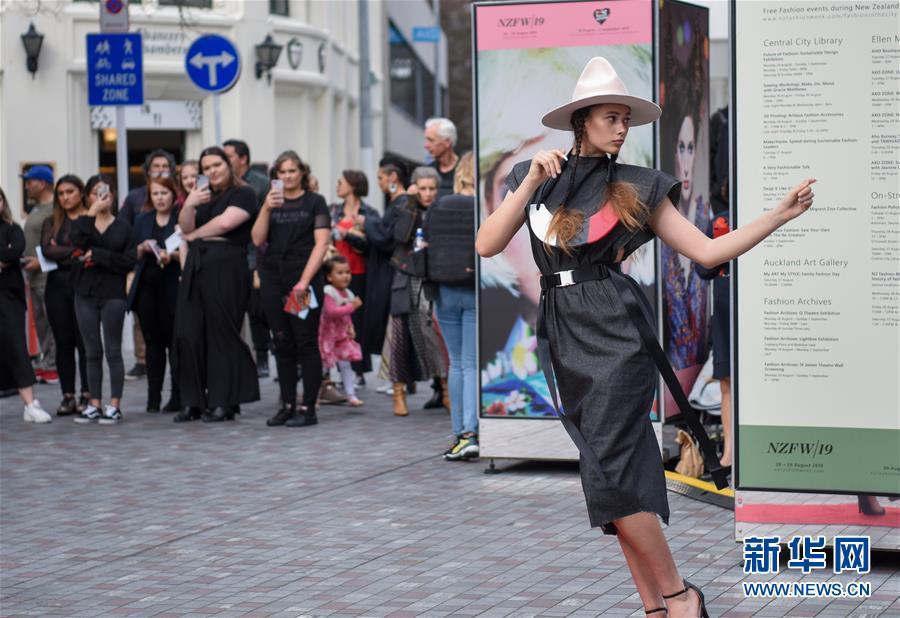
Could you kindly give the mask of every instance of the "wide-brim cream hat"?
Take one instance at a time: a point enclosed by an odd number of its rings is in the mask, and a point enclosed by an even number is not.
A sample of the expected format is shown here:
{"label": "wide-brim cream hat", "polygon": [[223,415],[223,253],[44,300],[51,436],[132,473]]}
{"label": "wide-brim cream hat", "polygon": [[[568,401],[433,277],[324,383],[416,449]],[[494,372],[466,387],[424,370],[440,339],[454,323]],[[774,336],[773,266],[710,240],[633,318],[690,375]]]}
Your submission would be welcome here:
{"label": "wide-brim cream hat", "polygon": [[542,117],[542,124],[550,128],[571,131],[572,127],[570,121],[572,113],[579,109],[599,104],[621,104],[629,106],[631,110],[630,126],[637,126],[652,123],[661,116],[661,109],[656,103],[642,98],[630,95],[625,85],[611,64],[604,57],[594,57],[587,63],[576,84],[571,101],[548,112]]}

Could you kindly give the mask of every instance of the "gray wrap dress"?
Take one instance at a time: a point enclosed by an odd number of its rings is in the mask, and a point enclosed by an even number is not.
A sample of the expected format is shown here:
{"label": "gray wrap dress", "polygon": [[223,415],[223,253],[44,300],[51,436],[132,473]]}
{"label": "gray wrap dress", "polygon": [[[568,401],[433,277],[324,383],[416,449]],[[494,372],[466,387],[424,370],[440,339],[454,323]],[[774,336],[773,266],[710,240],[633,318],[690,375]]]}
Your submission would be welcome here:
{"label": "gray wrap dress", "polygon": [[[655,512],[668,525],[669,511],[663,465],[649,415],[658,383],[657,369],[617,291],[614,278],[625,279],[617,263],[655,236],[646,221],[667,195],[676,207],[681,193],[680,182],[666,173],[642,167],[611,163],[607,157],[580,157],[566,207],[579,210],[585,216],[582,228],[572,241],[573,254],[569,256],[556,246],[545,247],[547,223],[564,198],[575,166],[572,156],[557,179],[548,179],[528,202],[526,218],[535,261],[543,276],[595,264],[605,264],[611,272],[607,278],[560,287],[549,287],[540,297],[538,336],[546,337],[564,414],[576,425],[599,460],[600,473],[581,456],[581,476],[591,527],[601,527],[605,534],[617,534],[613,520],[640,512]],[[627,230],[606,201],[607,178],[633,184],[648,213],[638,231]],[[506,179],[509,190],[515,190],[527,174],[531,160],[516,164]],[[652,315],[643,295],[645,318]]]}

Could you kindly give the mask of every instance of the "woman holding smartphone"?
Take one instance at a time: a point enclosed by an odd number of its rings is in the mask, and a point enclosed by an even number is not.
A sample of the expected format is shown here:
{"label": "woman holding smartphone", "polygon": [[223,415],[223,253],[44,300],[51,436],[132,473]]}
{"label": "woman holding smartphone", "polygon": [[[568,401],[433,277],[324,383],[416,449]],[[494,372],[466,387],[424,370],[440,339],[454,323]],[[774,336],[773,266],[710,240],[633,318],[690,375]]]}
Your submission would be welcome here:
{"label": "woman holding smartphone", "polygon": [[233,420],[240,411],[239,404],[259,400],[259,388],[255,362],[240,333],[248,302],[250,278],[247,266],[246,249],[257,208],[254,191],[234,175],[227,156],[221,148],[213,146],[203,150],[199,159],[202,174],[186,199],[178,218],[188,250],[178,297],[178,313],[175,327],[177,367],[182,403],[191,408],[175,417],[176,422],[191,420],[199,410],[208,410],[201,417],[206,423]]}
{"label": "woman holding smartphone", "polygon": [[[131,228],[127,222],[114,216],[112,210],[114,202],[110,179],[102,174],[89,178],[86,188],[89,206],[88,212],[74,221],[72,227],[72,243],[84,252],[75,273],[75,311],[87,355],[87,367],[91,396],[90,404],[74,420],[78,423],[116,424],[123,419],[120,405],[124,385],[125,369],[121,351],[121,344],[126,305],[126,276],[134,266],[134,260],[130,252]],[[111,402],[101,410],[102,402],[103,363],[104,350],[110,373]]]}
{"label": "woman holding smartphone", "polygon": [[[177,193],[175,182],[169,177],[151,179],[148,189],[148,204],[153,210],[139,214],[136,218],[132,238],[133,248],[137,262],[134,278],[128,298],[128,309],[135,312],[139,317],[147,348],[146,355],[148,374],[148,387],[147,412],[159,412],[161,408],[161,396],[168,354],[172,354],[173,338],[178,288],[181,272],[178,251],[168,252],[165,241],[174,234],[177,221],[176,203]],[[177,374],[174,370],[174,362],[170,362],[171,372],[171,396],[169,401],[161,410],[168,412],[178,412],[181,408]]]}
{"label": "woman holding smartphone", "polygon": [[[273,333],[282,405],[276,414],[266,422],[270,426],[304,426],[317,424],[315,407],[322,379],[322,362],[318,345],[318,332],[324,284],[320,272],[330,238],[331,217],[323,196],[309,191],[309,169],[294,151],[286,151],[275,160],[274,169],[277,174],[252,231],[253,242],[257,247],[267,242],[267,249],[259,270],[261,281],[261,300],[268,324]],[[285,312],[286,300],[293,295],[305,304],[314,296],[319,306],[310,309],[303,318]],[[299,410],[296,403],[297,363],[302,367],[303,387],[303,402]]]}
{"label": "woman holding smartphone", "polygon": [[[86,355],[75,312],[75,291],[73,273],[82,252],[74,246],[71,236],[73,221],[87,212],[84,183],[78,176],[69,174],[59,178],[55,187],[53,213],[42,225],[41,246],[42,252],[46,259],[56,263],[56,269],[48,273],[45,291],[45,308],[56,345],[57,366],[63,398],[56,412],[58,416],[74,415],[89,405],[89,393]],[[76,350],[78,354],[78,373],[80,377],[81,393],[80,400],[76,401],[75,393],[76,373]]]}

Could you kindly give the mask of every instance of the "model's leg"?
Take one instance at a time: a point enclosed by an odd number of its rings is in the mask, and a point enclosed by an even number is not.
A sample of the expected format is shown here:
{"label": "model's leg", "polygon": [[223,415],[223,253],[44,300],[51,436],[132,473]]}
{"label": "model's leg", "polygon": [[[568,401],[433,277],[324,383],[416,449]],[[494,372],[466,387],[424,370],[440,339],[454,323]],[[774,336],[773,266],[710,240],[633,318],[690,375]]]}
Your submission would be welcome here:
{"label": "model's leg", "polygon": [[[642,512],[613,521],[619,534],[624,536],[626,540],[634,550],[634,557],[654,578],[661,594],[674,594],[684,588],[683,579],[679,574],[657,517],[654,513]],[[669,616],[685,617],[700,616],[699,596],[690,590],[684,594],[666,600]]]}
{"label": "model's leg", "polygon": [[643,562],[637,552],[620,532],[617,537],[644,607],[645,612],[666,606],[665,601],[662,597],[663,593],[658,586],[654,577],[647,564]]}
{"label": "model's leg", "polygon": [[720,378],[721,396],[721,422],[723,430],[723,439],[724,443],[722,456],[720,460],[721,465],[726,466],[732,465],[732,440],[731,403],[731,398],[730,377]]}

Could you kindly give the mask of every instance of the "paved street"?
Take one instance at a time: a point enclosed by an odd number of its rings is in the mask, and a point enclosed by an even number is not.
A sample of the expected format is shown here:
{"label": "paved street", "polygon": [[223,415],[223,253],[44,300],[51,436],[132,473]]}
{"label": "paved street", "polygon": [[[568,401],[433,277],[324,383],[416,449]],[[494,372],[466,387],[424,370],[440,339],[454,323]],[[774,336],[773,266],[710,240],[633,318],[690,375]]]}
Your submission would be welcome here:
{"label": "paved street", "polygon": [[[277,395],[274,382],[263,380],[263,402],[246,407],[237,423],[175,425],[170,416],[143,413],[145,381],[126,384],[125,422],[118,426],[77,426],[67,417],[47,426],[25,425],[18,399],[0,400],[1,616],[533,616],[642,616],[641,606],[614,540],[589,529],[577,472],[570,466],[523,464],[491,476],[483,474],[485,463],[446,463],[438,456],[449,442],[447,413],[420,410],[428,388],[412,399],[410,418],[393,418],[388,397],[363,389],[364,412],[329,405],[321,410],[319,427],[295,429],[264,426]],[[730,511],[671,494],[672,525],[666,531],[683,574],[705,590],[713,616],[900,616],[900,574],[896,558],[881,560],[863,580],[873,584],[869,600],[745,600],[741,591],[742,565]],[[42,386],[37,391],[48,408],[58,403],[58,387]],[[799,580],[794,571],[782,571],[777,581]],[[827,572],[803,580],[829,580]]]}

